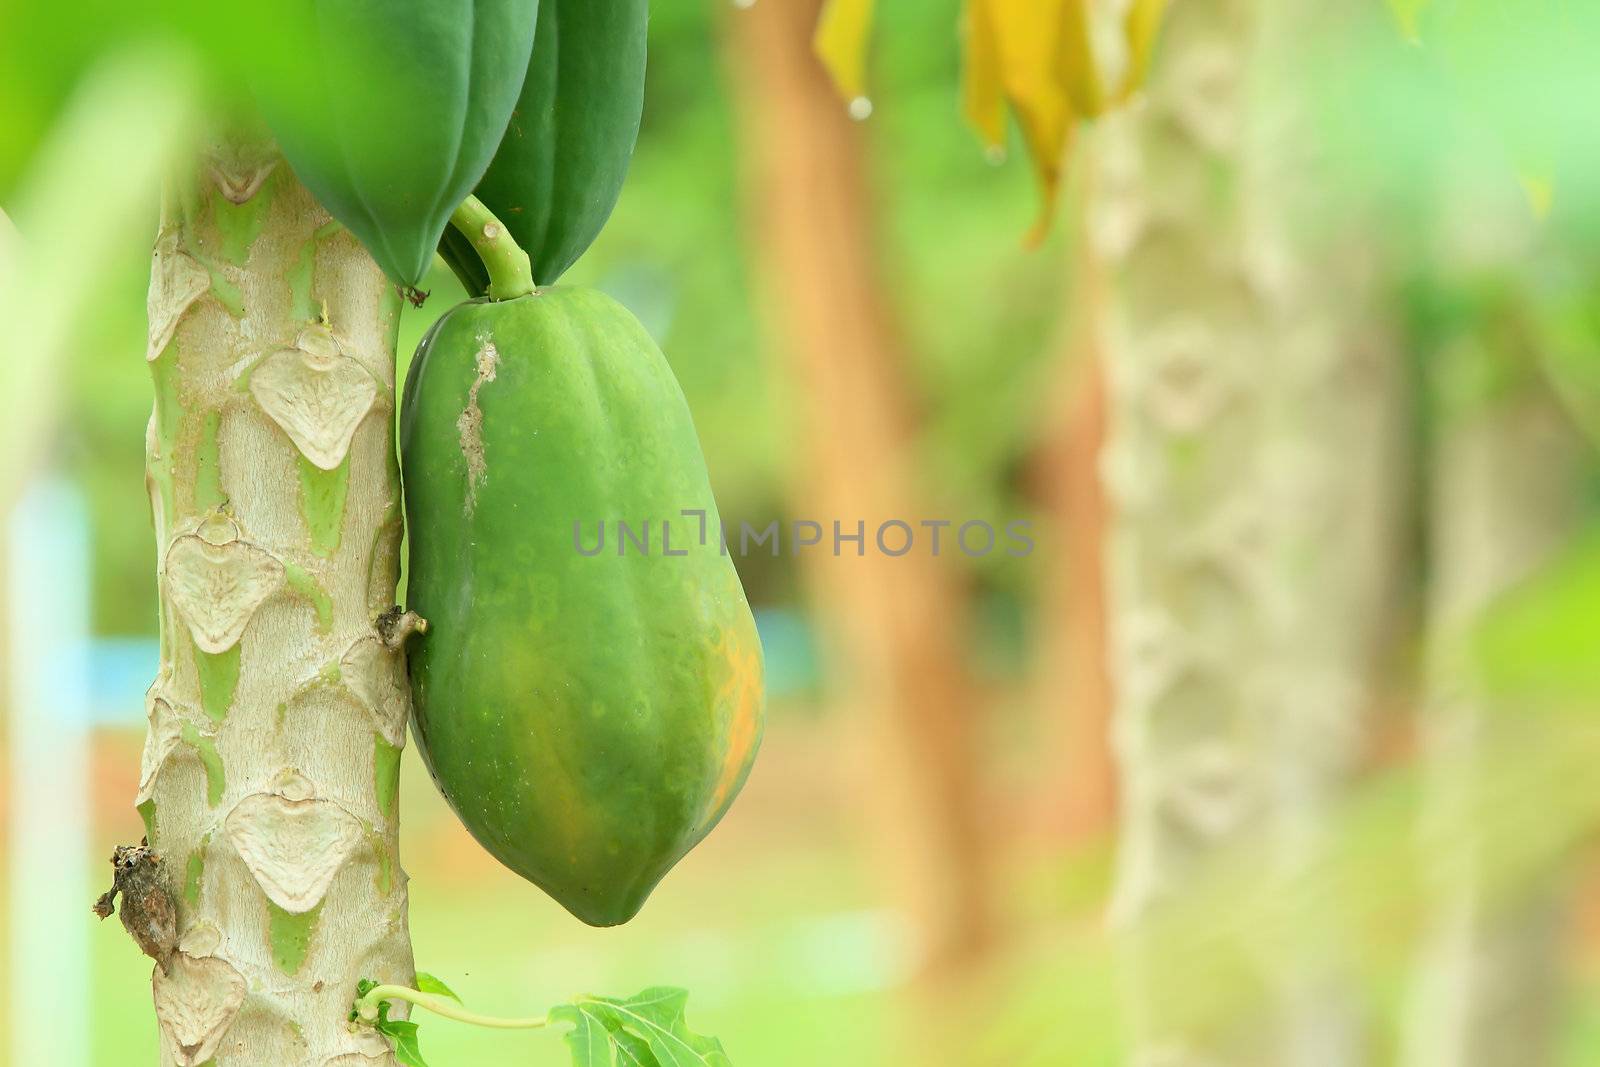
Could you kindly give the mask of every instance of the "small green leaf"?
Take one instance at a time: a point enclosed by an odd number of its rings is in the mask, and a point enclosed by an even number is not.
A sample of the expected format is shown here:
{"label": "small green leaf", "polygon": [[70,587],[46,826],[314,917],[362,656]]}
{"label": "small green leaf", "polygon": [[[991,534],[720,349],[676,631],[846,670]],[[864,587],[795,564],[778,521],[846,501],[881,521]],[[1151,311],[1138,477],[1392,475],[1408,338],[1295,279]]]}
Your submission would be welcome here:
{"label": "small green leaf", "polygon": [[574,1067],[611,1067],[614,1062],[611,1051],[613,1043],[608,1029],[598,1014],[581,1004],[569,1004],[552,1009],[548,1014],[550,1021],[571,1023],[574,1028],[564,1039],[571,1053]]}
{"label": "small green leaf", "polygon": [[626,1031],[613,1031],[611,1035],[616,1045],[615,1061],[618,1067],[661,1067],[660,1062],[651,1049],[648,1042]]}
{"label": "small green leaf", "polygon": [[417,1033],[419,1024],[403,1020],[391,1020],[388,1015],[392,1005],[388,1000],[378,1002],[378,1017],[374,1027],[377,1032],[389,1038],[393,1045],[397,1062],[404,1067],[429,1067],[420,1052]]}
{"label": "small green leaf", "polygon": [[392,1041],[397,1062],[405,1067],[429,1067],[420,1052],[417,1033],[418,1024],[407,1021],[385,1019],[376,1026],[377,1031],[386,1036]]}
{"label": "small green leaf", "polygon": [[462,1003],[461,998],[445,983],[434,975],[420,971],[415,974],[416,988],[419,992],[449,997],[458,1003]]}
{"label": "small green leaf", "polygon": [[574,1058],[574,1067],[609,1067],[614,1064],[630,1067],[732,1067],[718,1039],[692,1032],[686,1024],[685,1011],[688,993],[680,988],[653,987],[625,1000],[603,997],[583,996],[550,1012],[552,1021],[572,1022],[576,1029],[566,1037]]}

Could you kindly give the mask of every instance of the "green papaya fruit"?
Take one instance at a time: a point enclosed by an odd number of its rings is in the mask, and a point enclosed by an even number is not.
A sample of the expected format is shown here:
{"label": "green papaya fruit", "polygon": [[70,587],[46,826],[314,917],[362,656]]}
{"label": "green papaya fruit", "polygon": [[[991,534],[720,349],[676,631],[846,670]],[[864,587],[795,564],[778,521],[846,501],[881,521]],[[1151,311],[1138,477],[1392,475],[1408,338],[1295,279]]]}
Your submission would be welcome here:
{"label": "green papaya fruit", "polygon": [[394,282],[414,288],[428,268],[451,213],[480,181],[503,137],[528,68],[537,16],[538,0],[300,0],[306,6],[306,54],[314,58],[316,76],[292,83],[299,91],[285,93],[282,81],[262,104],[287,161],[322,204],[360,240]]}
{"label": "green papaya fruit", "polygon": [[[648,0],[543,0],[531,60],[512,121],[474,194],[503,222],[516,242],[530,254],[537,283],[551,286],[589,247],[613,211],[631,159],[641,121],[647,53]],[[452,228],[445,232],[440,251],[473,297],[486,293],[487,275],[468,242]]]}
{"label": "green papaya fruit", "polygon": [[408,606],[429,622],[409,648],[415,736],[430,773],[464,824],[493,855],[591,925],[617,925],[635,915],[654,886],[722,817],[748,774],[763,727],[762,649],[737,573],[721,547],[720,522],[686,401],[662,354],[630,312],[596,290],[557,288],[510,300],[465,302],[445,314],[420,346],[407,380],[401,415],[401,443],[409,541]]}

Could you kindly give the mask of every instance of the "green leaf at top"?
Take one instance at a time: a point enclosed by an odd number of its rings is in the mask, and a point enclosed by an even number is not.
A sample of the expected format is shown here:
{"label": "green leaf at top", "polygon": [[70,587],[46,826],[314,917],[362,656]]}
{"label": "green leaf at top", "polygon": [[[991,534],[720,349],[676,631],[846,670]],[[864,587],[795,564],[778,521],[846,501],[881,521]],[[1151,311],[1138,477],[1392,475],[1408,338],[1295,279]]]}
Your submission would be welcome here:
{"label": "green leaf at top", "polygon": [[687,991],[668,987],[653,987],[625,1000],[602,997],[584,996],[550,1011],[551,1021],[572,1023],[575,1029],[566,1036],[575,1067],[731,1067],[731,1063],[718,1039],[690,1031],[685,1018]]}
{"label": "green leaf at top", "polygon": [[415,974],[416,988],[419,992],[449,997],[458,1003],[462,1003],[461,998],[445,983],[434,975],[419,971]]}

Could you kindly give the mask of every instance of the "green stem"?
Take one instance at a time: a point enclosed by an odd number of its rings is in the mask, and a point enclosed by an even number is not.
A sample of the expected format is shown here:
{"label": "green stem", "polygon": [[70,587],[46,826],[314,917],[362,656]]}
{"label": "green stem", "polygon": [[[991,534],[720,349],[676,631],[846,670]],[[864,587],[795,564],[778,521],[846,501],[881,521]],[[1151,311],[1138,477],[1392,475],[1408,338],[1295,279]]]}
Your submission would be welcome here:
{"label": "green stem", "polygon": [[516,243],[504,225],[480,200],[470,194],[452,214],[451,222],[473,246],[489,274],[488,297],[495,302],[533,294],[536,289],[529,257]]}
{"label": "green stem", "polygon": [[481,1015],[467,1010],[452,998],[421,992],[404,986],[380,985],[371,989],[355,1003],[356,1016],[369,1024],[377,1020],[379,1003],[386,1000],[401,1000],[426,1009],[438,1015],[471,1025],[495,1029],[535,1029],[545,1027],[548,1023],[547,1018],[505,1019]]}

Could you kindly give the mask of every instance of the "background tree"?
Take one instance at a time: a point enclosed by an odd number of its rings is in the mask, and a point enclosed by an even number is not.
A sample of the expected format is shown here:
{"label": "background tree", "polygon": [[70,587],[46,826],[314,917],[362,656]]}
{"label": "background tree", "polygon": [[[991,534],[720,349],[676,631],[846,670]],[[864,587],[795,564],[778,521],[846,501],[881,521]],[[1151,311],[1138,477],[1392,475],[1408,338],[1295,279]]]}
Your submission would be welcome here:
{"label": "background tree", "polygon": [[907,359],[870,239],[873,223],[862,132],[839,105],[808,43],[821,3],[759,4],[734,16],[732,45],[748,160],[753,235],[772,311],[783,325],[781,348],[798,403],[805,457],[793,496],[795,515],[822,522],[823,550],[809,557],[808,583],[851,718],[869,729],[876,832],[892,878],[910,907],[928,969],[947,969],[972,961],[992,937],[991,860],[981,793],[981,699],[967,663],[968,611],[953,526],[943,531],[942,559],[920,549],[894,558],[872,544],[833,551],[836,528],[850,535],[860,520],[872,540],[881,522],[900,520],[925,539],[924,519],[942,517],[941,497],[924,489],[918,463],[917,418]]}
{"label": "background tree", "polygon": [[[1112,265],[1112,312],[1105,346],[1112,401],[1106,462],[1113,506],[1109,569],[1124,808],[1115,914],[1129,941],[1129,1001],[1139,1056],[1237,1063],[1359,1063],[1362,1042],[1332,959],[1337,932],[1310,929],[1260,966],[1261,1004],[1223,1032],[1190,1032],[1144,989],[1145,975],[1170,964],[1144,947],[1142,930],[1213,857],[1245,841],[1273,842],[1272,877],[1289,877],[1317,839],[1363,748],[1362,723],[1388,551],[1393,370],[1382,320],[1372,316],[1368,263],[1341,235],[1306,231],[1307,218],[1326,218],[1331,208],[1300,99],[1272,62],[1324,18],[1312,6],[1219,1],[1174,6],[1144,102],[1110,120],[1097,143],[1099,191],[1089,238]],[[1339,313],[1322,300],[1327,286],[1342,293]]]}
{"label": "background tree", "polygon": [[[1423,825],[1433,849],[1437,907],[1420,960],[1404,1054],[1410,1064],[1488,1065],[1557,1062],[1556,1006],[1565,966],[1563,947],[1574,918],[1570,874],[1502,896],[1486,889],[1487,867],[1497,862],[1475,842],[1455,834],[1486,771],[1502,748],[1518,745],[1531,705],[1487,686],[1478,636],[1507,595],[1558,564],[1580,539],[1588,519],[1584,487],[1594,476],[1594,453],[1541,368],[1541,350],[1552,342],[1535,324],[1539,314],[1522,285],[1504,272],[1507,261],[1539,254],[1534,219],[1516,189],[1504,189],[1499,203],[1473,199],[1473,218],[1498,222],[1451,231],[1474,239],[1443,238],[1458,248],[1455,272],[1432,281],[1434,310],[1417,339],[1428,354],[1430,462],[1427,702],[1423,732],[1433,770],[1430,809]],[[1456,300],[1457,312],[1439,312]]]}

